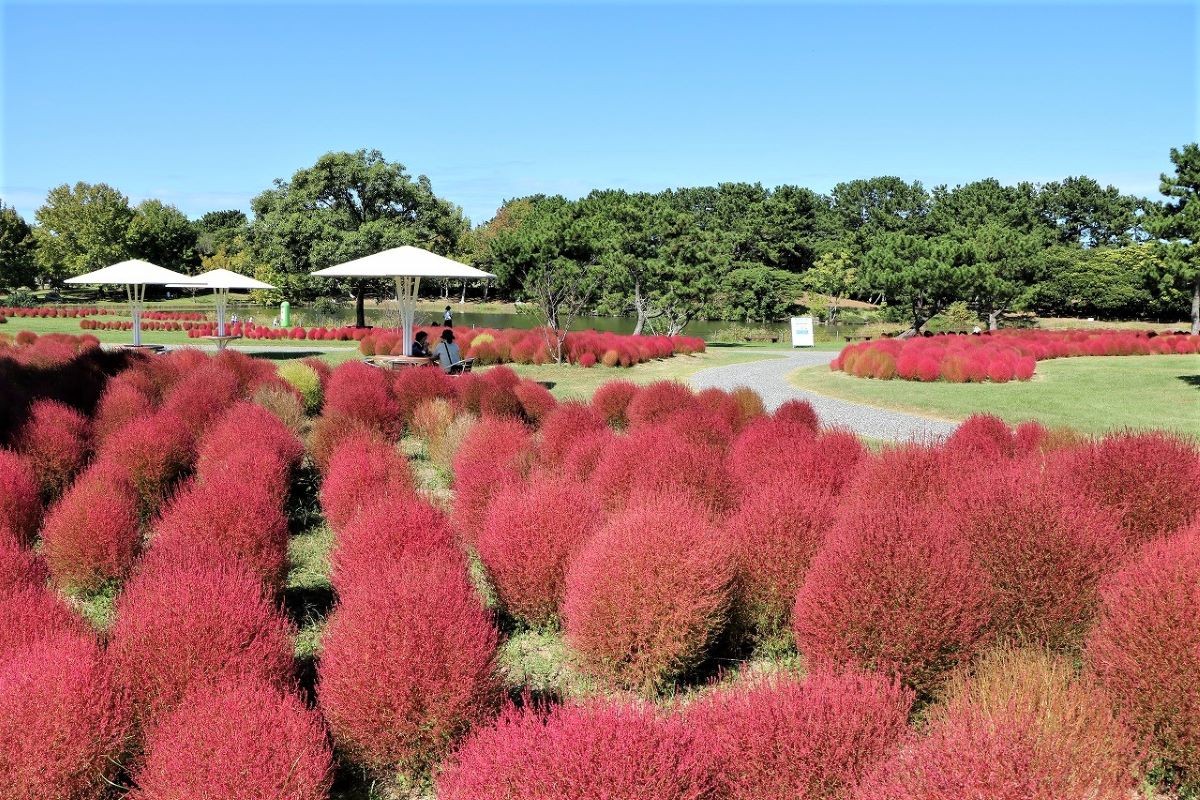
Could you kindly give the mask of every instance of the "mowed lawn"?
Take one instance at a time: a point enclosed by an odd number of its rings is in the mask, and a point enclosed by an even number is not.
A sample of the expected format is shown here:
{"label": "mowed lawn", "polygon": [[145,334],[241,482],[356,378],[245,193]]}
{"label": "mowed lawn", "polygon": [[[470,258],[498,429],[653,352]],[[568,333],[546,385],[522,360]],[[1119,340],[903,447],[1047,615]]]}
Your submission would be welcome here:
{"label": "mowed lawn", "polygon": [[1026,382],[968,384],[928,383],[899,380],[882,381],[855,377],[823,367],[804,367],[788,376],[794,386],[826,396],[959,421],[976,412],[992,413],[1011,423],[1034,419],[1048,426],[1065,426],[1091,434],[1125,428],[1164,428],[1200,438],[1200,355],[1066,358],[1039,362],[1033,380]]}

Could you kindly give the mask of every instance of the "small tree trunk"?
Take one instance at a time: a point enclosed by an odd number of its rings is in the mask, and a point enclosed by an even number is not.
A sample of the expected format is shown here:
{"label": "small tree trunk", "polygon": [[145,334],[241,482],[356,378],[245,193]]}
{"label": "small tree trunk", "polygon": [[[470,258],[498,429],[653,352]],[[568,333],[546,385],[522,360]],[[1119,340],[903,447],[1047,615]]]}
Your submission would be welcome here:
{"label": "small tree trunk", "polygon": [[999,311],[993,310],[988,313],[988,331],[994,331],[998,330],[998,321]]}
{"label": "small tree trunk", "polygon": [[1200,269],[1198,269],[1196,275],[1193,286],[1193,290],[1191,310],[1191,332],[1194,336],[1200,334]]}
{"label": "small tree trunk", "polygon": [[365,327],[365,309],[364,305],[365,295],[365,282],[361,280],[356,283],[355,290],[355,304],[356,326],[360,328]]}
{"label": "small tree trunk", "polygon": [[460,304],[465,304],[466,300],[467,288],[467,281],[465,278],[462,282],[462,290],[460,300]]}

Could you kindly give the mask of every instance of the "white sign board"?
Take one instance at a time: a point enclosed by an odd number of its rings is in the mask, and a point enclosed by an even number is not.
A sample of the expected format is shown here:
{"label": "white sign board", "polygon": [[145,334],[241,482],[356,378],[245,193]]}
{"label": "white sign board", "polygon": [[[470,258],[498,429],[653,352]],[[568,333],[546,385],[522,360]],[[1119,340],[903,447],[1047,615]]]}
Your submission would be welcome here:
{"label": "white sign board", "polygon": [[814,334],[813,319],[811,316],[791,317],[791,325],[792,347],[810,347],[814,346]]}

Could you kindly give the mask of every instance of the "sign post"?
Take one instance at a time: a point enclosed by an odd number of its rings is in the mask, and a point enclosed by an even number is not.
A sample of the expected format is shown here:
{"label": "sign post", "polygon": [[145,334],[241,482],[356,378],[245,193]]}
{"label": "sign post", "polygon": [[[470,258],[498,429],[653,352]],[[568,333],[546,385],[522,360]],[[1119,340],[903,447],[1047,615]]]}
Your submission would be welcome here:
{"label": "sign post", "polygon": [[791,317],[791,324],[792,347],[814,347],[814,332],[813,319],[810,315],[801,317]]}

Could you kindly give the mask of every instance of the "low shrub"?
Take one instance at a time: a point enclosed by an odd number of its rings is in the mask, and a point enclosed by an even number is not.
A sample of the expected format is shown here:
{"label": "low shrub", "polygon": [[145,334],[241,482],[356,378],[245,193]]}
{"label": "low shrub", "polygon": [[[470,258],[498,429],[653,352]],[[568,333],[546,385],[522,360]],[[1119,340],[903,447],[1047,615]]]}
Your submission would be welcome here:
{"label": "low shrub", "polygon": [[521,407],[524,417],[533,424],[538,425],[557,405],[557,401],[547,388],[531,380],[522,380],[513,388],[513,392]]}
{"label": "low shrub", "polygon": [[136,787],[129,797],[133,800],[165,800],[169,798],[234,797],[250,800],[322,800],[328,797],[332,773],[332,756],[320,716],[308,708],[293,694],[252,678],[195,687],[177,709],[166,716],[148,737],[145,756],[134,776]]}
{"label": "low shrub", "polygon": [[584,705],[560,705],[543,712],[535,708],[507,708],[496,723],[477,732],[466,742],[438,778],[437,793],[444,800],[575,800],[579,798],[604,798],[608,800],[700,800],[711,796],[712,782],[693,743],[691,730],[675,717],[658,716],[652,706],[623,702],[595,702]]}
{"label": "low shrub", "polygon": [[535,626],[554,623],[563,595],[563,587],[570,560],[603,523],[600,506],[586,489],[574,482],[539,476],[528,484],[516,483],[500,489],[493,497],[476,542],[476,549],[496,591],[501,607],[511,615]]}
{"label": "low shrub", "polygon": [[341,598],[323,637],[319,674],[318,699],[336,744],[347,758],[381,776],[393,777],[410,786],[423,780],[430,770],[471,727],[489,716],[499,697],[494,671],[498,635],[471,584],[460,560],[430,554],[424,558],[397,561]]}
{"label": "low shrub", "polygon": [[974,564],[967,540],[956,534],[954,521],[945,514],[900,496],[877,496],[874,502],[855,494],[848,514],[845,507],[826,538],[825,545],[813,559],[796,599],[792,621],[797,646],[813,668],[855,667],[895,675],[925,697],[934,691],[946,671],[970,660],[988,629],[990,597],[987,575]]}
{"label": "low shrub", "polygon": [[348,361],[334,369],[324,390],[324,415],[351,420],[379,433],[383,438],[394,441],[399,439],[403,431],[404,423],[401,404],[396,398],[388,372],[357,361]]}
{"label": "low shrub", "polygon": [[317,418],[313,424],[308,437],[308,450],[313,460],[322,471],[326,470],[333,452],[344,439],[356,437],[370,437],[383,441],[390,441],[380,431],[363,421],[326,411],[323,415]]}
{"label": "low shrub", "polygon": [[699,404],[695,394],[684,384],[674,381],[658,381],[642,387],[633,395],[625,409],[626,422],[630,426],[648,425],[665,420],[668,417],[686,409],[697,408]]}
{"label": "low shrub", "polygon": [[0,596],[20,588],[43,587],[48,578],[48,571],[44,562],[36,553],[19,545],[11,539],[0,537]]}
{"label": "low shrub", "polygon": [[28,458],[10,450],[0,449],[0,538],[6,538],[22,546],[32,542],[42,515],[42,505],[36,473]]}
{"label": "low shrub", "polygon": [[156,556],[153,546],[117,600],[115,622],[109,632],[109,653],[143,730],[148,730],[166,713],[175,708],[193,686],[231,675],[255,675],[275,686],[287,686],[293,678],[292,628],[267,596],[260,579],[240,565],[219,562],[209,563],[195,557]]}
{"label": "low shrub", "polygon": [[194,455],[194,440],[180,418],[160,411],[149,417],[134,420],[115,434],[105,439],[97,452],[94,464],[97,471],[112,477],[126,480],[138,497],[139,511],[143,519],[148,519],[158,507],[174,483],[191,466]]}
{"label": "low shrub", "polygon": [[251,397],[252,403],[276,417],[285,427],[297,434],[303,430],[308,419],[304,408],[303,401],[295,391],[289,387],[283,386],[266,385],[255,390]]}
{"label": "low shrub", "polygon": [[454,518],[456,529],[466,542],[473,543],[482,523],[493,495],[505,486],[522,480],[527,473],[532,459],[532,439],[529,430],[518,420],[493,417],[486,417],[468,429],[453,459],[455,497]]}
{"label": "low shrub", "polygon": [[541,420],[537,451],[539,462],[547,466],[558,467],[562,465],[568,453],[585,434],[607,429],[607,423],[592,406],[578,402],[564,402],[557,406]]}
{"label": "low shrub", "polygon": [[627,410],[630,403],[639,390],[637,386],[630,381],[614,380],[603,383],[595,392],[592,397],[592,406],[605,420],[613,428],[622,429],[627,423]]}
{"label": "low shrub", "polygon": [[253,402],[238,402],[229,408],[202,436],[197,447],[196,472],[201,479],[228,470],[246,454],[253,456],[257,462],[254,472],[254,480],[265,481],[281,502],[285,499],[292,472],[299,465],[304,454],[303,444],[282,420],[267,409]]}
{"label": "low shrub", "polygon": [[1018,450],[1014,432],[1001,418],[987,414],[973,414],[957,427],[945,442],[945,449],[953,455],[968,460],[974,460],[991,465],[999,460],[1013,457]]}
{"label": "low shrub", "polygon": [[1101,615],[1087,642],[1085,657],[1088,672],[1100,685],[1141,742],[1151,764],[1166,772],[1175,782],[1194,787],[1200,786],[1200,598],[1195,577],[1200,573],[1200,525],[1193,525],[1191,529],[1147,544],[1135,558],[1101,585]]}
{"label": "low shrub", "polygon": [[161,411],[176,416],[190,432],[193,438],[199,438],[211,421],[215,419],[242,396],[237,374],[215,360],[207,360],[197,368],[182,375],[164,395]]}
{"label": "low shrub", "polygon": [[0,777],[5,797],[14,800],[88,800],[102,796],[115,777],[119,756],[123,753],[129,725],[128,715],[114,679],[98,645],[91,638],[80,635],[64,635],[48,639],[13,654],[0,663],[0,752]]}
{"label": "low shrub", "polygon": [[712,527],[703,508],[690,499],[668,495],[648,496],[615,516],[580,550],[567,575],[562,609],[566,636],[584,669],[608,685],[652,695],[698,665],[725,624],[731,596],[732,563],[725,540]]}
{"label": "low shrub", "polygon": [[116,376],[108,382],[99,400],[93,419],[93,428],[98,441],[102,441],[115,432],[137,419],[150,416],[156,408],[155,399],[149,388],[141,382],[135,379],[136,372],[131,369]]}
{"label": "low shrub", "polygon": [[413,412],[409,428],[412,433],[426,442],[427,447],[442,438],[454,420],[456,415],[452,400],[444,398],[433,398],[419,402]]}
{"label": "low shrub", "polygon": [[838,495],[855,473],[860,463],[866,459],[868,452],[860,439],[850,432],[834,429],[814,434],[806,425],[776,418],[753,421],[742,431],[729,448],[727,458],[730,474],[743,492],[754,493],[761,485],[791,482],[789,493],[800,490]]}
{"label": "low shrub", "polygon": [[278,366],[277,375],[299,394],[303,401],[305,413],[314,414],[320,410],[323,396],[321,379],[316,370],[309,364],[297,361],[288,361]]}
{"label": "low shrub", "polygon": [[42,553],[54,581],[62,588],[75,591],[94,591],[109,581],[121,579],[133,565],[141,546],[137,498],[128,484],[94,468],[83,474],[47,515],[42,530]]}
{"label": "low shrub", "polygon": [[65,635],[85,635],[88,625],[55,594],[42,585],[19,585],[0,594],[0,664],[4,663],[17,652],[44,640]]}
{"label": "low shrub", "polygon": [[808,427],[812,433],[818,432],[820,428],[819,418],[811,403],[806,400],[788,400],[779,406],[772,415],[773,419],[779,422],[790,423]]}
{"label": "low shrub", "polygon": [[431,367],[426,369],[407,369],[399,371],[394,379],[393,390],[400,407],[400,414],[406,425],[412,426],[417,409],[424,404],[437,399],[451,403],[455,401],[457,396],[455,380],[440,369]]}
{"label": "low shrub", "polygon": [[669,427],[650,426],[631,429],[627,434],[614,438],[600,457],[589,481],[606,508],[614,510],[638,503],[644,496],[666,491],[687,495],[710,512],[718,513],[729,508],[734,501],[736,492],[719,448],[690,440]]}
{"label": "low shrub", "polygon": [[17,436],[17,449],[29,459],[44,497],[49,500],[58,497],[70,483],[76,473],[84,466],[91,449],[91,427],[87,417],[72,407],[54,400],[43,399],[35,402],[28,411],[29,417]]}
{"label": "low shrub", "polygon": [[907,737],[907,718],[914,695],[896,682],[868,673],[847,673],[839,675],[815,674],[803,680],[782,676],[768,678],[713,693],[687,709],[687,719],[698,727],[704,755],[711,760],[711,771],[718,784],[716,796],[737,800],[791,800],[795,798],[842,798],[869,771]]}
{"label": "low shrub", "polygon": [[362,508],[338,533],[330,556],[332,584],[342,596],[360,587],[371,592],[380,572],[386,571],[393,564],[429,555],[459,560],[465,570],[465,562],[460,552],[454,547],[447,520],[442,512],[414,494],[403,493],[382,496]]}
{"label": "low shrub", "polygon": [[393,444],[362,435],[342,440],[333,452],[326,470],[320,493],[321,506],[329,523],[335,531],[341,530],[364,505],[376,501],[379,497],[394,494],[410,494],[414,492],[412,472],[406,459]]}

